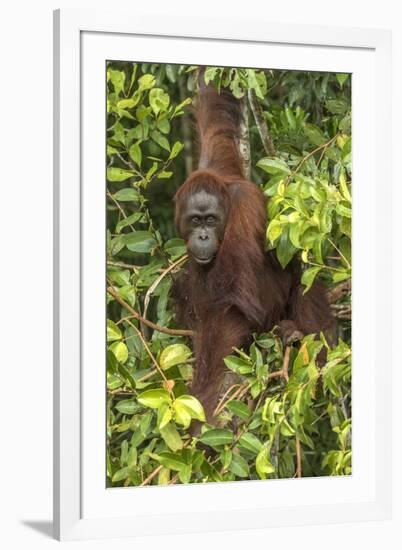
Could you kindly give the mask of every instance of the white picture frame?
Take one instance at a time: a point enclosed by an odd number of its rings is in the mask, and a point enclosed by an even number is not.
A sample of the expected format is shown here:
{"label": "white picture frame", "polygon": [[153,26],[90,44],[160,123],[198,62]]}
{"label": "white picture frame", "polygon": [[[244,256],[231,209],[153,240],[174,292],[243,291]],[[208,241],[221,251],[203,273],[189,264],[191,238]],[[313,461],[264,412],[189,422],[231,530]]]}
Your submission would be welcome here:
{"label": "white picture frame", "polygon": [[[381,197],[391,195],[391,101],[391,36],[389,31],[305,26],[272,23],[262,13],[247,29],[239,17],[223,21],[216,18],[150,17],[101,11],[57,10],[54,15],[54,197],[55,279],[54,342],[54,536],[60,540],[204,531],[386,519],[391,515],[391,361],[390,326],[379,321],[391,318],[391,249],[386,237],[391,231],[391,218],[388,209],[374,208]],[[353,156],[354,183],[353,254],[353,475],[348,477],[155,487],[106,489],[104,472],[105,424],[104,389],[104,330],[105,322],[104,299],[104,230],[104,88],[100,80],[106,59],[262,67],[269,52],[269,68],[353,72]]]}

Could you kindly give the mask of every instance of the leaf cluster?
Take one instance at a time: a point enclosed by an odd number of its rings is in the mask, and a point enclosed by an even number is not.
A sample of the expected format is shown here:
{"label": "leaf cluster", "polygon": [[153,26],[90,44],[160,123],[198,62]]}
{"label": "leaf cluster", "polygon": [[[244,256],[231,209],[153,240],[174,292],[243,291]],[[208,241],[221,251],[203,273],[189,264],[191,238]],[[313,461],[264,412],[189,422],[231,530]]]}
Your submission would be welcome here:
{"label": "leaf cluster", "polygon": [[[252,345],[225,358],[226,369],[236,378],[217,404],[215,426],[207,424],[201,403],[190,393],[195,360],[190,339],[177,326],[171,293],[172,281],[186,261],[185,243],[174,235],[171,197],[183,180],[194,151],[186,145],[187,106],[193,101],[195,67],[109,62],[107,69],[107,306],[107,480],[109,487],[295,477],[300,465],[302,476],[351,474],[351,372],[350,319],[341,317],[339,345],[328,350],[326,366],[319,368],[316,356],[327,344],[321,335],[309,335],[286,350],[274,333],[255,334]],[[303,282],[307,290],[318,276],[329,289],[351,277],[351,180],[350,75],[208,67],[204,78],[218,87],[229,87],[236,96],[246,101],[250,89],[256,94],[275,147],[275,154],[267,157],[251,110],[249,120],[253,178],[269,198],[267,236],[267,248],[273,248],[283,266],[298,254],[304,265]],[[349,311],[350,295],[340,298],[335,311]],[[200,428],[197,436],[192,435],[197,424]]]}

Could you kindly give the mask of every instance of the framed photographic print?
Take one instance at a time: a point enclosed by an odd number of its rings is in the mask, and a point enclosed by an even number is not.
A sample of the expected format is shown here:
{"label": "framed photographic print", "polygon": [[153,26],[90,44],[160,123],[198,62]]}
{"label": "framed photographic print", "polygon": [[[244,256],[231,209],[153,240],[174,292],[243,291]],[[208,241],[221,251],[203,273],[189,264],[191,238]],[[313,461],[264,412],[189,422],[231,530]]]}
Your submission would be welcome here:
{"label": "framed photographic print", "polygon": [[247,30],[237,18],[224,25],[218,19],[154,18],[124,14],[65,10],[55,12],[55,477],[55,537],[62,539],[126,536],[381,519],[389,517],[391,499],[389,390],[391,383],[389,328],[381,320],[391,318],[390,249],[377,246],[390,231],[391,222],[384,198],[390,197],[390,35],[387,31],[281,25],[260,19]]}

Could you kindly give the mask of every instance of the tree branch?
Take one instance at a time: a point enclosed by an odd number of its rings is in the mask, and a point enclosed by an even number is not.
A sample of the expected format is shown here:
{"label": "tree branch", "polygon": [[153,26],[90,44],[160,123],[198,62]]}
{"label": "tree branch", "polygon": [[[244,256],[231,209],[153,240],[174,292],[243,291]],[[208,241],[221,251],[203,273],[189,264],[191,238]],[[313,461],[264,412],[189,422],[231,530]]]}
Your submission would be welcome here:
{"label": "tree branch", "polygon": [[138,266],[131,264],[130,264],[123,262],[117,262],[109,260],[107,260],[107,265],[113,267],[118,267],[122,268],[131,269],[135,271],[139,269],[142,266]]}
{"label": "tree branch", "polygon": [[249,88],[248,93],[248,98],[253,114],[261,139],[265,152],[270,156],[276,156],[276,151],[272,139],[269,133],[267,123],[264,117],[263,111],[261,106],[256,95],[255,90]]}
{"label": "tree branch", "polygon": [[240,130],[239,143],[238,145],[243,164],[243,169],[245,179],[250,179],[250,172],[251,168],[250,159],[250,141],[249,137],[248,114],[248,106],[247,101],[245,96],[244,98],[240,100],[241,111],[242,117],[241,116]]}
{"label": "tree branch", "polygon": [[147,290],[144,301],[144,318],[146,318],[149,303],[151,295],[164,277],[172,271],[176,267],[185,261],[188,257],[186,254],[177,260],[164,270],[162,272]]}
{"label": "tree branch", "polygon": [[[119,203],[113,196],[110,192],[111,191],[107,190],[107,195],[114,203],[122,215],[124,219],[127,219],[128,217],[125,212],[124,210]],[[133,225],[129,224],[129,228],[130,227],[132,231],[135,231]]]}
{"label": "tree branch", "polygon": [[151,480],[162,470],[163,466],[164,465],[160,465],[154,470],[149,475],[140,485],[141,487],[144,486],[148,485]]}
{"label": "tree branch", "polygon": [[302,475],[302,466],[301,447],[300,440],[296,435],[296,440],[295,444],[296,450],[296,477],[301,479]]}
{"label": "tree branch", "polygon": [[124,300],[123,300],[112,286],[107,287],[107,292],[114,297],[116,301],[131,313],[132,316],[140,321],[154,330],[171,335],[184,336],[193,336],[194,332],[192,330],[176,329],[170,329],[156,324],[144,318],[136,311]]}
{"label": "tree branch", "polygon": [[[181,130],[184,148],[184,160],[185,166],[186,178],[190,175],[193,170],[193,157],[191,131],[191,121],[187,109],[185,109],[183,114],[180,118]],[[187,93],[185,84],[184,79],[180,78],[178,80],[179,93],[180,97],[180,102],[182,102],[186,99]]]}
{"label": "tree branch", "polygon": [[291,173],[288,177],[288,181],[289,181],[291,177],[295,175],[300,169],[303,164],[312,156],[317,152],[323,149],[325,153],[325,151],[333,141],[335,141],[340,134],[339,132],[336,134],[326,142],[317,147],[313,150],[308,153],[304,156],[296,167]]}

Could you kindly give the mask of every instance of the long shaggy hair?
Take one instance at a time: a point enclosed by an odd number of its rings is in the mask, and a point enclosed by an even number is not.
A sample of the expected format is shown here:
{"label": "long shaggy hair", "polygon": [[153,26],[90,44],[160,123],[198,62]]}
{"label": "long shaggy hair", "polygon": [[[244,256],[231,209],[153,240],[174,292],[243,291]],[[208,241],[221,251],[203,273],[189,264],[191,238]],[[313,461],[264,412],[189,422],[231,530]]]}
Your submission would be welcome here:
{"label": "long shaggy hair", "polygon": [[199,77],[199,88],[195,110],[195,116],[200,146],[199,166],[180,187],[175,196],[176,209],[175,222],[179,229],[186,199],[201,190],[218,197],[227,214],[225,232],[216,257],[210,266],[201,266],[191,260],[181,272],[174,288],[178,321],[194,330],[194,348],[196,360],[192,389],[202,402],[210,421],[224,372],[223,358],[232,352],[233,347],[245,345],[254,331],[270,330],[283,321],[304,333],[332,331],[334,321],[321,286],[317,282],[304,297],[300,283],[301,267],[296,259],[285,269],[281,268],[274,253],[265,251],[265,234],[267,222],[266,198],[260,188],[244,177],[242,160],[238,147],[241,110],[239,101],[225,88],[219,94],[213,85],[205,86],[202,70]]}

